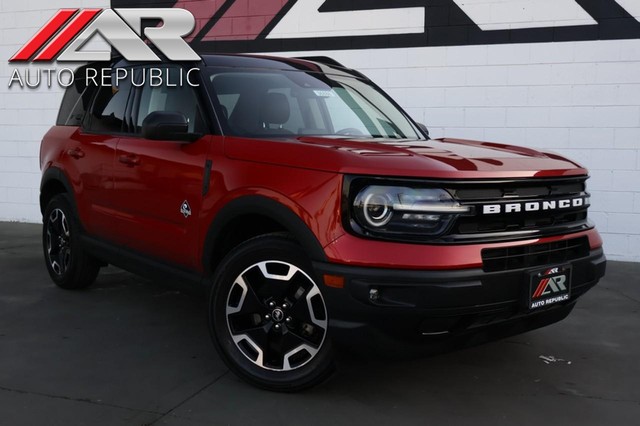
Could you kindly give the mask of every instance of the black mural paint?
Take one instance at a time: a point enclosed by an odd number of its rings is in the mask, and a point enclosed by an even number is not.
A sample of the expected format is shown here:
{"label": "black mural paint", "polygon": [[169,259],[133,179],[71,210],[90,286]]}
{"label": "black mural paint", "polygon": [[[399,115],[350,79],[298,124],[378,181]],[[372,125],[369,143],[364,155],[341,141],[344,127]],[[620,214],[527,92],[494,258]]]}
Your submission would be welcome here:
{"label": "black mural paint", "polygon": [[[196,50],[202,52],[265,52],[390,48],[438,46],[454,46],[571,41],[633,39],[640,38],[640,23],[614,0],[575,0],[598,24],[590,25],[566,26],[483,31],[453,0],[327,0],[318,8],[319,13],[351,12],[379,9],[392,9],[408,7],[425,7],[425,29],[423,33],[382,35],[273,39],[265,38],[298,1],[291,0],[284,5],[282,9],[255,40],[203,41],[204,37],[218,22],[235,0],[228,0],[210,20],[191,43]],[[177,1],[137,0],[112,0],[112,7],[174,7]]]}

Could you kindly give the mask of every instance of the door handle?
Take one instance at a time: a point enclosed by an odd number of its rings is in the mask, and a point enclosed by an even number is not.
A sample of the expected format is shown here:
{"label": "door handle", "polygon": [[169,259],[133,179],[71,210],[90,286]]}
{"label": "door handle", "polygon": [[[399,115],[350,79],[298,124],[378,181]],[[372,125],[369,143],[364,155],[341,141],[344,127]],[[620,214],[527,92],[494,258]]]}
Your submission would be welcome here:
{"label": "door handle", "polygon": [[119,162],[124,164],[130,167],[138,166],[140,164],[140,160],[138,156],[130,154],[128,155],[121,155],[119,158]]}
{"label": "door handle", "polygon": [[71,157],[76,159],[80,159],[84,157],[86,155],[85,154],[80,148],[76,147],[77,148],[69,149],[67,152],[67,154]]}

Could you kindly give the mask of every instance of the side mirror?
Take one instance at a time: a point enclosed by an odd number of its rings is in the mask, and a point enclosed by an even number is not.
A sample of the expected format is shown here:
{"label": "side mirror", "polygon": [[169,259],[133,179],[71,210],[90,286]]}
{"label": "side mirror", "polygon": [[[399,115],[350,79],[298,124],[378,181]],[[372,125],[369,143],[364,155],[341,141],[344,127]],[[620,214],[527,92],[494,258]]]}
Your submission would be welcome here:
{"label": "side mirror", "polygon": [[416,123],[417,125],[427,138],[428,139],[430,139],[429,131],[426,125],[421,123]]}
{"label": "side mirror", "polygon": [[184,114],[179,112],[173,112],[157,111],[149,114],[144,120],[142,124],[142,136],[147,139],[154,140],[162,140],[188,142],[192,142],[198,139],[201,135],[189,134],[189,125],[188,120]]}

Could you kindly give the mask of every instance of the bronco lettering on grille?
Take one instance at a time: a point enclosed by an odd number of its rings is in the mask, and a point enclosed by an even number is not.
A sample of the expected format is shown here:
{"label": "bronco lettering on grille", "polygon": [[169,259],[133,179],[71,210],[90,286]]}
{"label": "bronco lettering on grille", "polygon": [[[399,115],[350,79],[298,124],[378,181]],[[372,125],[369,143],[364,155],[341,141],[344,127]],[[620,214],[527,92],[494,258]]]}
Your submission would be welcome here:
{"label": "bronco lettering on grille", "polygon": [[552,200],[543,201],[523,202],[496,204],[491,204],[483,205],[482,210],[482,214],[487,215],[493,214],[530,212],[549,211],[584,207],[589,205],[589,197],[580,197],[579,198]]}

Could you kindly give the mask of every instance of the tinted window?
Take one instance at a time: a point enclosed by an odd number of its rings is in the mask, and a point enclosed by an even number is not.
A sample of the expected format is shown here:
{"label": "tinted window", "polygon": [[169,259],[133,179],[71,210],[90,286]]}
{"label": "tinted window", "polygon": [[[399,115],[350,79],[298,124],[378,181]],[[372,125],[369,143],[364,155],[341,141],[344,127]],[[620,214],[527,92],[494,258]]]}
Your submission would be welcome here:
{"label": "tinted window", "polygon": [[62,102],[56,124],[59,126],[80,126],[87,110],[88,110],[94,89],[87,89],[85,85],[79,79],[75,83],[66,90]]}
{"label": "tinted window", "polygon": [[[145,81],[140,98],[139,107],[136,116],[136,129],[138,133],[141,132],[141,128],[145,118],[151,113],[156,111],[171,112],[178,112],[184,114],[189,123],[189,133],[206,133],[205,128],[206,128],[195,90],[190,86],[186,85],[179,85],[173,86],[163,85],[156,87],[151,86],[147,70]],[[175,67],[164,68],[164,75],[169,77],[164,81],[174,82],[179,81],[179,69]]]}
{"label": "tinted window", "polygon": [[113,79],[114,83],[110,86],[100,87],[95,97],[92,108],[85,121],[85,125],[89,130],[101,133],[117,133],[122,132],[127,103],[131,89],[131,83],[129,79],[121,80],[118,86],[115,83],[115,79]]}
{"label": "tinted window", "polygon": [[[307,127],[303,119],[302,112],[299,102],[291,88],[272,88],[267,91],[267,95],[272,98],[274,97],[268,94],[280,94],[280,101],[283,105],[284,108],[289,110],[288,117],[284,117],[281,121],[284,121],[281,123],[269,123],[270,127],[275,127],[278,129],[282,129],[295,134],[304,132],[304,129]],[[284,104],[286,99],[286,107]]]}
{"label": "tinted window", "polygon": [[423,139],[418,130],[402,111],[383,93],[373,85],[362,79],[310,72],[275,70],[209,68],[210,87],[218,102],[219,116],[227,134],[250,137],[311,135],[368,138]]}

